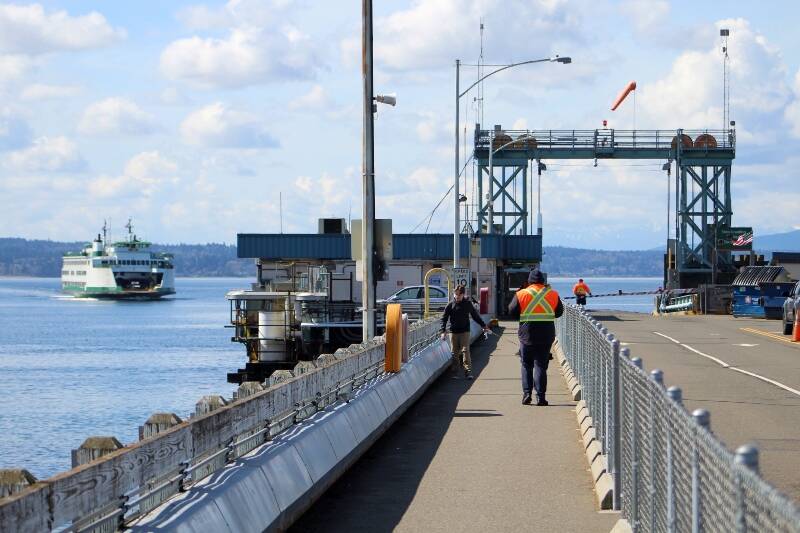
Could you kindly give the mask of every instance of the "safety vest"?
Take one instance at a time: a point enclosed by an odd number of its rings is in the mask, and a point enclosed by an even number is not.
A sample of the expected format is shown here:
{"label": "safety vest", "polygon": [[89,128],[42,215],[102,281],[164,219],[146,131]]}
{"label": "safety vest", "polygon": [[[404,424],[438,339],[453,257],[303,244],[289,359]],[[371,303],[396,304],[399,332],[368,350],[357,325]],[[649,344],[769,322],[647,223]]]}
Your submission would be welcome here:
{"label": "safety vest", "polygon": [[582,296],[586,294],[590,291],[589,287],[584,283],[576,283],[573,288],[573,293],[577,296]]}
{"label": "safety vest", "polygon": [[516,294],[521,311],[520,316],[520,322],[551,322],[555,320],[555,311],[559,301],[559,295],[556,291],[547,286],[539,284],[535,284],[520,290]]}

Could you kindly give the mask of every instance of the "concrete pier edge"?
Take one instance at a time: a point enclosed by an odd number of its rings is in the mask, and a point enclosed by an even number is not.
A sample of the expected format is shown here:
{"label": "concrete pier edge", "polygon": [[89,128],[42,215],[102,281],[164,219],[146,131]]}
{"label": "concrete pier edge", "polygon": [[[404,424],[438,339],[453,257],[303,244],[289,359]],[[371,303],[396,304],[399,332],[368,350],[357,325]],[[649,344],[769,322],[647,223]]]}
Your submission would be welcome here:
{"label": "concrete pier edge", "polygon": [[[597,440],[592,418],[585,403],[581,398],[581,389],[572,369],[565,357],[560,345],[557,341],[553,347],[554,354],[559,363],[561,372],[568,389],[572,391],[573,399],[576,403],[575,412],[581,441],[583,445],[596,497],[597,504],[600,510],[611,510],[613,503],[613,480],[608,471],[608,465],[606,456],[602,454],[602,446]],[[627,521],[621,519],[612,531],[620,533],[631,529],[618,529],[627,525]]]}
{"label": "concrete pier edge", "polygon": [[[450,365],[450,347],[446,341],[437,340],[403,365],[399,373],[379,375],[372,385],[357,392],[351,401],[313,415],[264,447],[249,454],[198,484],[194,490],[196,501],[186,497],[169,500],[148,516],[131,525],[128,531],[173,530],[189,530],[201,524],[207,529],[209,525],[220,531],[281,531],[286,529],[352,465],[425,391]],[[252,488],[263,488],[263,493],[272,496],[262,512],[241,512],[241,500]],[[258,509],[258,505],[245,505],[245,509]],[[479,328],[473,334],[474,340],[480,332]],[[229,483],[221,483],[227,477]]]}

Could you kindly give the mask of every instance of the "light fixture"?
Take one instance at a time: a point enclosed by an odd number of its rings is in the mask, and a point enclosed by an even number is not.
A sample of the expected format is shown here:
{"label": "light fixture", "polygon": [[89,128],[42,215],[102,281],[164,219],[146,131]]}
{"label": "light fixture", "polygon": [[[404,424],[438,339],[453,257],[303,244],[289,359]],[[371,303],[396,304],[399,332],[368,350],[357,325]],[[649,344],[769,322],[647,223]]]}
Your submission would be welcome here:
{"label": "light fixture", "polygon": [[396,106],[397,101],[397,97],[396,93],[392,93],[384,95],[380,94],[376,95],[375,100],[379,103],[381,103],[392,106]]}

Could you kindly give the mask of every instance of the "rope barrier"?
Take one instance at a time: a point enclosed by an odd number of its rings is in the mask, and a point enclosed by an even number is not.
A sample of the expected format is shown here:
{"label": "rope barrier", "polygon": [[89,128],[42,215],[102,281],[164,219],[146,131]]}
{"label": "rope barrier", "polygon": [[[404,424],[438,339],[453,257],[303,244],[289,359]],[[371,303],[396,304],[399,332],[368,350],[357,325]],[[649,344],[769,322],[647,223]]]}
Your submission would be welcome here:
{"label": "rope barrier", "polygon": [[[587,295],[587,298],[609,297],[614,296],[622,296],[645,295],[654,295],[663,293],[664,291],[655,290],[655,291],[624,292],[621,290],[617,291],[619,292],[602,294],[591,295]],[[561,299],[566,300],[576,299],[576,296],[568,296]]]}

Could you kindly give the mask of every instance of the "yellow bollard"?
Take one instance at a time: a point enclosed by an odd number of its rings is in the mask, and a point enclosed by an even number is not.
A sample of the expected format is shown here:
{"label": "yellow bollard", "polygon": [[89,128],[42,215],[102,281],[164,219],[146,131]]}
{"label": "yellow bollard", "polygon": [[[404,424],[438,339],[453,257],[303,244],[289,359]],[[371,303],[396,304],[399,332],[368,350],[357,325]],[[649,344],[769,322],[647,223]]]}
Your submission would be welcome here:
{"label": "yellow bollard", "polygon": [[385,354],[385,372],[399,372],[402,364],[403,334],[402,309],[401,304],[388,304],[386,308],[386,335]]}

